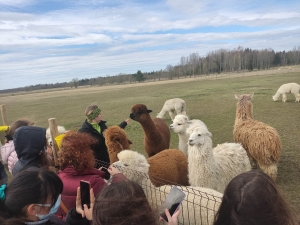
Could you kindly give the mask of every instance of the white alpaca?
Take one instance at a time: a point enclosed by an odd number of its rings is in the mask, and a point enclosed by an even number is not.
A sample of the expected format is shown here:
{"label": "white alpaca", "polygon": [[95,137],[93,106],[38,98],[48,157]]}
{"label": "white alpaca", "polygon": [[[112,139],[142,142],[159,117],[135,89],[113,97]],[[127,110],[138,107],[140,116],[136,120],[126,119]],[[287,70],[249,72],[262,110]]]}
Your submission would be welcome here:
{"label": "white alpaca", "polygon": [[[182,203],[181,210],[181,214],[178,218],[179,220],[179,224],[189,224],[196,225],[200,224],[205,225],[213,225],[214,217],[220,205],[223,195],[223,194],[209,188],[185,186],[179,186],[177,187],[186,193],[186,198]],[[167,195],[172,187],[172,185],[166,185],[159,187],[155,187],[151,182],[148,174],[149,168],[149,164],[144,162],[146,161],[138,155],[134,158],[127,154],[125,149],[118,154],[119,161],[113,163],[114,166],[120,169],[127,178],[136,182],[141,185],[152,208],[157,209],[161,207]],[[162,169],[164,168],[162,164]]]}
{"label": "white alpaca", "polygon": [[[53,141],[51,136],[50,129],[49,127],[46,131],[46,138],[49,145],[52,146],[52,141]],[[62,126],[57,126],[58,132],[58,134],[64,134],[66,131],[66,129]]]}
{"label": "white alpaca", "polygon": [[273,100],[276,101],[279,99],[280,95],[282,95],[282,102],[286,102],[287,98],[287,94],[290,93],[294,94],[295,98],[295,102],[300,102],[300,85],[296,83],[289,83],[281,85],[274,96],[272,96]]}
{"label": "white alpaca", "polygon": [[184,115],[176,115],[174,119],[172,124],[169,126],[171,130],[172,130],[176,133],[178,133],[179,141],[179,143],[178,148],[186,155],[188,155],[188,144],[189,134],[185,131],[189,128],[191,128],[197,126],[201,126],[206,129],[207,129],[207,126],[200,120],[195,120],[197,119],[191,120],[189,120],[188,116]]}
{"label": "white alpaca", "polygon": [[243,148],[241,144],[235,143],[225,143],[217,145],[213,150],[212,145],[212,136],[210,132],[202,127],[196,127],[191,130],[189,129],[186,131],[191,134],[189,139],[188,156],[189,181],[192,186],[197,186],[209,188],[216,190],[222,193],[224,192],[225,188],[232,178],[241,173],[251,170],[251,165],[245,149]]}
{"label": "white alpaca", "polygon": [[157,118],[164,118],[164,115],[168,112],[172,120],[174,119],[175,113],[176,111],[176,114],[181,114],[186,115],[186,104],[184,100],[179,98],[173,98],[175,99],[170,99],[166,101],[165,102],[163,107],[161,111],[157,114]]}

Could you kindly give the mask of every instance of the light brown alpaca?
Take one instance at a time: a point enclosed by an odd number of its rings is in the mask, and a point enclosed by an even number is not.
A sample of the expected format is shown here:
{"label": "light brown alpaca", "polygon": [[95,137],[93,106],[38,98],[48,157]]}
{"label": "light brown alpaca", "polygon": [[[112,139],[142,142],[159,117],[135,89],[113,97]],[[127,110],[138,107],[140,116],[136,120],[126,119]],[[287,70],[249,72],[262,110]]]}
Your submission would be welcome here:
{"label": "light brown alpaca", "polygon": [[124,130],[118,126],[112,126],[108,128],[107,128],[105,132],[105,143],[107,147],[110,160],[110,164],[114,163],[114,162],[118,161],[117,154],[123,150],[128,149],[130,149],[130,144],[132,144],[132,142],[131,141],[127,139],[127,136]]}
{"label": "light brown alpaca", "polygon": [[234,138],[235,143],[241,143],[247,152],[251,163],[253,168],[258,166],[274,180],[276,180],[277,174],[277,163],[278,163],[281,151],[281,143],[280,138],[276,130],[272,127],[260,122],[253,119],[253,106],[251,101],[253,94],[235,95],[235,97],[238,101],[237,103],[236,116],[234,128],[233,132]]}
{"label": "light brown alpaca", "polygon": [[144,139],[144,147],[147,154],[150,157],[165,149],[169,149],[170,137],[170,131],[169,127],[166,122],[162,119],[158,118],[151,118],[149,113],[153,111],[152,110],[148,110],[146,106],[142,104],[135,104],[131,109],[131,111],[130,118],[140,123],[143,128],[145,134]]}

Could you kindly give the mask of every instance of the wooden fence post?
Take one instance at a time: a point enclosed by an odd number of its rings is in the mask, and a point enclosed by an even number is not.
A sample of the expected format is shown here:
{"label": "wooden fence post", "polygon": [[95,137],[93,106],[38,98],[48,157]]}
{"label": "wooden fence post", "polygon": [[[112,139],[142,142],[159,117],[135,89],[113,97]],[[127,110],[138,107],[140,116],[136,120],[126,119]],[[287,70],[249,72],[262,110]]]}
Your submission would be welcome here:
{"label": "wooden fence post", "polygon": [[0,105],[0,107],[2,118],[2,122],[4,126],[8,126],[7,117],[6,113],[6,109],[5,105]]}
{"label": "wooden fence post", "polygon": [[56,118],[49,118],[48,120],[50,131],[50,135],[52,139],[52,146],[54,161],[55,166],[58,166],[57,155],[57,153],[59,149],[55,140],[55,138],[59,135],[57,125]]}

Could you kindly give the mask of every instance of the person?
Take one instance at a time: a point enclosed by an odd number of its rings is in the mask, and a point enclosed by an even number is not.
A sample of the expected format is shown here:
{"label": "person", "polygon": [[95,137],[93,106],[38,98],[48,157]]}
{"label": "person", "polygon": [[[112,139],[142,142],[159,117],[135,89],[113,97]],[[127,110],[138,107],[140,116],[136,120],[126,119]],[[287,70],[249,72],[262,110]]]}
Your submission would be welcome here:
{"label": "person", "polygon": [[33,126],[34,124],[34,122],[28,119],[24,118],[20,118],[12,123],[9,127],[7,135],[5,136],[6,138],[6,143],[1,147],[1,151],[2,159],[3,163],[8,165],[8,169],[11,174],[12,174],[12,171],[15,165],[18,160],[17,153],[16,153],[13,140],[14,134],[17,128],[24,126]]}
{"label": "person", "polygon": [[[98,160],[103,162],[105,163],[101,166],[105,166],[110,163],[109,157],[106,145],[105,144],[104,132],[107,128],[106,121],[102,121],[102,116],[100,108],[96,105],[91,105],[87,107],[85,111],[86,119],[82,126],[79,130],[79,132],[83,132],[88,133],[94,137],[97,141],[92,147],[96,160]],[[126,120],[119,124],[120,127],[124,129],[127,125],[129,123],[129,119]]]}
{"label": "person", "polygon": [[8,185],[4,184],[0,185],[0,225],[22,225],[27,224],[33,225],[37,224],[42,225],[67,225],[67,223],[53,216],[60,203],[60,196],[63,189],[63,185],[60,179],[53,171],[41,169],[34,170],[25,170],[20,172],[12,178]]}
{"label": "person", "polygon": [[298,224],[287,202],[273,180],[266,174],[260,170],[251,170],[237,176],[230,181],[225,190],[221,205],[216,215],[214,225],[263,225],[267,224],[278,225],[294,225]]}
{"label": "person", "polygon": [[[92,151],[91,147],[96,141],[92,136],[86,133],[82,133],[75,131],[68,131],[64,136],[62,140],[58,154],[58,163],[60,167],[58,174],[62,181],[64,185],[64,189],[62,193],[62,201],[66,207],[60,207],[56,214],[57,217],[64,219],[68,210],[76,206],[76,199],[77,187],[79,186],[80,180],[84,180],[89,182],[95,193],[98,194],[106,185],[105,177],[105,173],[99,169],[94,168],[95,162],[95,158]],[[112,182],[117,182],[121,180],[126,179],[126,177],[118,171],[114,170],[112,173]]]}
{"label": "person", "polygon": [[5,183],[7,182],[7,176],[4,165],[3,164],[1,160],[0,162],[0,181],[4,181],[2,182]]}
{"label": "person", "polygon": [[[137,225],[135,224],[144,225],[157,225],[159,222],[159,214],[152,210],[141,186],[136,182],[128,180],[124,180],[117,183],[112,183],[111,185],[107,186],[97,195],[95,200],[93,189],[90,190],[90,209],[85,204],[83,209],[82,207],[80,193],[80,187],[77,188],[76,208],[71,209],[68,214],[66,220],[71,225],[87,225],[91,224],[96,225]],[[165,224],[172,225],[177,225],[179,220],[177,220],[180,210],[176,211],[171,217],[167,208],[165,211],[169,221]]]}
{"label": "person", "polygon": [[47,145],[46,136],[46,130],[45,128],[30,126],[22,126],[15,130],[13,139],[16,153],[19,160],[16,163],[12,171],[12,176],[23,170],[30,168],[34,169],[37,168],[45,168],[49,169],[50,165],[45,149]]}

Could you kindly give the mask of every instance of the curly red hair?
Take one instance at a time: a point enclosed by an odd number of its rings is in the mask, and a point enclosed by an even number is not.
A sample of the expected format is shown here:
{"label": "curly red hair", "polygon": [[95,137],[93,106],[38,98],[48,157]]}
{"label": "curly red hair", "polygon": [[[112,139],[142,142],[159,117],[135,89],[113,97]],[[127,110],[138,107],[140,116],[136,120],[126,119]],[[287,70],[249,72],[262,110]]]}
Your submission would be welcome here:
{"label": "curly red hair", "polygon": [[95,164],[95,159],[94,154],[90,146],[98,142],[93,137],[86,133],[82,133],[75,131],[70,131],[65,134],[62,140],[59,153],[58,151],[58,161],[62,170],[68,166],[72,166],[76,171],[82,171],[88,168],[93,168]]}

